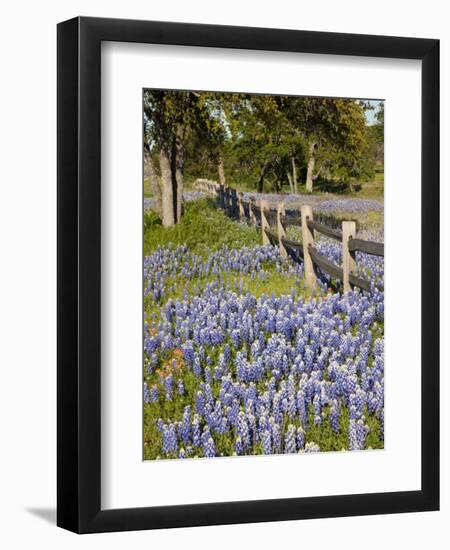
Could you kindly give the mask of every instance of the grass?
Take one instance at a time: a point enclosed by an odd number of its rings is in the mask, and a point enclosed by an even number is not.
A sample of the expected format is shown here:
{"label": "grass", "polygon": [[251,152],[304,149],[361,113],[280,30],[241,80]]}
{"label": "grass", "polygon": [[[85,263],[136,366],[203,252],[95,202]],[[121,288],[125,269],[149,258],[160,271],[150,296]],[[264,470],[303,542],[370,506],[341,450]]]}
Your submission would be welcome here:
{"label": "grass", "polygon": [[[322,194],[328,198],[347,198],[351,196],[353,198],[366,198],[383,200],[384,194],[384,171],[376,172],[371,181],[354,184],[352,191],[349,186],[344,183],[329,181],[314,181],[313,194]],[[228,184],[239,192],[256,192],[256,187],[254,183],[230,180]],[[305,184],[300,182],[298,186],[298,194],[303,195],[308,195]],[[277,193],[273,186],[269,185],[264,185],[264,193]],[[290,194],[290,188],[285,185],[278,194]]]}
{"label": "grass", "polygon": [[153,192],[151,188],[150,181],[146,178],[144,178],[144,183],[143,187],[144,191],[144,196],[145,198],[149,198],[153,197]]}
{"label": "grass", "polygon": [[169,228],[164,228],[158,215],[153,212],[147,213],[144,218],[144,254],[148,255],[159,246],[186,244],[192,252],[205,257],[214,251],[224,246],[231,248],[241,248],[245,246],[255,246],[260,244],[261,238],[259,233],[253,228],[241,225],[227,217],[222,211],[217,208],[213,199],[207,198],[185,204],[185,212],[179,224]]}
{"label": "grass", "polygon": [[[313,194],[318,194],[322,193],[328,196],[333,195],[335,198],[351,196],[357,198],[383,199],[384,195],[384,170],[376,171],[372,181],[362,182],[354,186],[353,192],[347,185],[343,184],[326,181],[322,182],[316,181],[314,184]],[[256,192],[256,187],[254,182],[244,181],[235,181],[229,178],[228,184],[240,192]],[[149,180],[145,177],[144,182],[144,196],[151,198],[153,195]],[[190,178],[186,178],[184,184],[185,191],[190,191],[194,189],[195,179]],[[299,183],[298,188],[299,194],[308,194],[304,183]],[[264,190],[267,193],[277,193],[272,185],[266,184]],[[284,186],[281,194],[290,193],[289,186]]]}
{"label": "grass", "polygon": [[[185,204],[185,212],[179,224],[169,228],[163,227],[159,217],[153,210],[144,215],[144,255],[149,255],[159,246],[177,245],[186,244],[191,253],[207,258],[211,253],[225,246],[236,249],[261,245],[260,230],[240,224],[226,216],[224,212],[217,208],[213,199],[205,198]],[[232,289],[242,289],[251,293],[254,297],[288,294],[294,289],[297,296],[307,300],[312,297],[305,287],[304,280],[287,271],[277,272],[273,265],[264,265],[264,275],[249,274],[245,275],[234,272],[223,274],[221,280]],[[179,275],[175,278],[167,280],[166,289],[175,288],[170,292],[166,292],[165,299],[182,299],[185,293],[191,296],[201,294],[207,285],[219,279],[216,274],[196,280],[186,279]],[[155,303],[150,296],[143,302],[148,318],[155,315],[160,311],[161,303]]]}
{"label": "grass", "polygon": [[356,221],[356,226],[358,231],[363,230],[368,230],[382,227],[384,224],[384,212],[380,211],[372,210],[364,212],[347,212],[344,210],[334,214],[320,212],[320,204],[315,211],[315,218],[328,226],[340,229],[343,221]]}
{"label": "grass", "polygon": [[[253,276],[249,274],[229,273],[220,277],[216,275],[212,275],[194,280],[185,279],[181,275],[167,280],[164,301],[155,302],[150,294],[144,298],[144,310],[148,321],[155,322],[161,318],[161,310],[168,300],[182,300],[185,294],[191,297],[201,295],[208,284],[216,282],[221,282],[232,291],[249,293],[257,298],[264,296],[274,296],[288,295],[293,291],[298,299],[308,300],[312,297],[310,292],[306,287],[305,280],[290,272],[278,272],[271,266],[267,266],[262,276]],[[313,297],[319,297],[323,292],[317,288]]]}
{"label": "grass", "polygon": [[355,196],[361,198],[377,198],[384,199],[384,171],[381,172],[376,172],[375,175],[374,180],[370,182],[366,182],[361,184],[361,189],[355,193]]}

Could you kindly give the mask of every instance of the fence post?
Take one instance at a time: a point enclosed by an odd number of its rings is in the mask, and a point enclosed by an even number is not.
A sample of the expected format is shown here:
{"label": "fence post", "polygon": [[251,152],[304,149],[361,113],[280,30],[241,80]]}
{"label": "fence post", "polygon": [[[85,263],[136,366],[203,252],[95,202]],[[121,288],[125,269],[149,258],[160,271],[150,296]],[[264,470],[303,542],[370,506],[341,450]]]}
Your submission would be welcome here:
{"label": "fence post", "polygon": [[311,205],[301,205],[301,218],[302,240],[303,246],[304,268],[305,278],[307,287],[311,291],[316,287],[316,278],[314,264],[310,254],[309,247],[314,245],[314,239],[313,232],[309,229],[307,224],[308,220],[313,220],[313,215]]}
{"label": "fence post", "polygon": [[223,185],[220,185],[219,190],[219,201],[220,207],[224,209],[225,207],[225,203],[224,190]]}
{"label": "fence post", "polygon": [[239,218],[240,222],[243,222],[245,219],[245,212],[243,202],[243,194],[244,193],[240,192],[238,194],[238,208]]}
{"label": "fence post", "polygon": [[268,237],[265,232],[266,228],[268,231],[270,227],[266,216],[266,209],[268,209],[268,201],[266,200],[262,200],[260,201],[261,213],[261,221],[262,241],[262,245],[266,245],[270,244],[270,241]]}
{"label": "fence post", "polygon": [[238,216],[237,199],[237,194],[236,189],[230,187],[231,199],[232,216],[235,220]]}
{"label": "fence post", "polygon": [[228,208],[227,207],[227,189],[222,185],[221,184],[221,189],[223,200],[223,207],[226,213],[227,213]]}
{"label": "fence post", "polygon": [[221,185],[223,200],[223,206],[226,213],[227,213],[228,209],[227,196],[227,189],[222,185]]}
{"label": "fence post", "polygon": [[227,215],[231,217],[232,217],[231,197],[230,189],[227,185],[225,188],[226,209]]}
{"label": "fence post", "polygon": [[342,221],[342,251],[343,273],[343,287],[344,293],[351,291],[351,286],[349,280],[349,275],[356,269],[355,252],[350,252],[348,245],[349,239],[354,238],[356,234],[356,223],[353,221]]}
{"label": "fence post", "polygon": [[253,198],[249,198],[249,221],[251,226],[255,226],[256,224],[256,219],[254,209],[255,201]]}
{"label": "fence post", "polygon": [[286,231],[284,226],[280,218],[285,215],[285,205],[284,201],[277,203],[277,233],[279,244],[279,251],[281,256],[285,258],[287,257],[287,251],[282,241],[282,239],[286,237]]}

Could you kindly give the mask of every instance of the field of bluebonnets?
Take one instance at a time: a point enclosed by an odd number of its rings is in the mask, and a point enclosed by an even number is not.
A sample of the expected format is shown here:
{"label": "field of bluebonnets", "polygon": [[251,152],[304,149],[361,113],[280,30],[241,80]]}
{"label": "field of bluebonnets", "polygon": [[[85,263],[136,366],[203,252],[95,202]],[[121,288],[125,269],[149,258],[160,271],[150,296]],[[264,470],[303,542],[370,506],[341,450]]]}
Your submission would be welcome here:
{"label": "field of bluebonnets", "polygon": [[[370,292],[355,290],[343,295],[338,282],[322,275],[314,295],[309,294],[304,283],[302,262],[291,258],[283,259],[275,246],[261,246],[260,232],[226,217],[213,201],[194,192],[186,196],[186,212],[181,222],[173,228],[163,228],[159,219],[147,206],[144,240],[144,459],[201,457],[373,449],[384,447],[384,293],[378,288],[383,284],[384,259],[357,252],[358,273],[371,280],[374,286]],[[359,232],[364,238],[383,239],[383,205],[379,200],[348,198],[318,197],[308,195],[303,201],[313,205],[314,213],[339,220],[345,217],[359,220]],[[337,264],[341,265],[341,248],[338,242],[321,237],[316,244],[319,251]],[[298,195],[284,195],[286,207],[298,207],[302,200]],[[277,195],[263,198],[278,200]]]}

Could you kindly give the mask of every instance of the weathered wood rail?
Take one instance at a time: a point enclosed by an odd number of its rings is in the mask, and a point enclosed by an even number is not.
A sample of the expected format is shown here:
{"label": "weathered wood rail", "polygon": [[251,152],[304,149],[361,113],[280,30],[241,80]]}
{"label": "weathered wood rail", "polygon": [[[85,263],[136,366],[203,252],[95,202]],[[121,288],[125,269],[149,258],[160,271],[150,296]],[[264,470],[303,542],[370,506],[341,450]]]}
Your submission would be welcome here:
{"label": "weathered wood rail", "polygon": [[[314,220],[311,206],[305,205],[294,215],[286,215],[285,203],[281,201],[274,207],[269,207],[268,201],[262,200],[257,205],[254,199],[245,200],[243,194],[230,187],[225,187],[214,181],[202,179],[197,179],[195,185],[198,190],[216,196],[220,207],[224,209],[229,216],[253,226],[261,230],[263,244],[272,244],[279,247],[280,253],[285,258],[291,249],[303,259],[305,279],[309,289],[314,289],[317,283],[317,268],[331,277],[342,281],[344,293],[356,287],[369,291],[372,286],[370,281],[355,274],[356,266],[355,252],[359,251],[371,255],[384,257],[384,243],[377,242],[356,238],[356,225],[354,221],[342,221],[342,231],[334,229]],[[342,267],[335,264],[319,252],[315,245],[315,232],[342,243]],[[286,238],[286,230],[288,226],[300,227],[302,235],[302,242]]]}

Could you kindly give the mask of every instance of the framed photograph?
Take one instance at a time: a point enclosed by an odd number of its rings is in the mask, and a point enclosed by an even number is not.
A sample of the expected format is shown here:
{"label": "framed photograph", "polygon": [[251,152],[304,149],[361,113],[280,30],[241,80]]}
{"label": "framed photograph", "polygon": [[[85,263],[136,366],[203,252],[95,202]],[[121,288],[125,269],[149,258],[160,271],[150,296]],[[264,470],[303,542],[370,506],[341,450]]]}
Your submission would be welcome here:
{"label": "framed photograph", "polygon": [[438,510],[439,504],[439,40],[81,17],[58,24],[58,526],[82,533]]}

